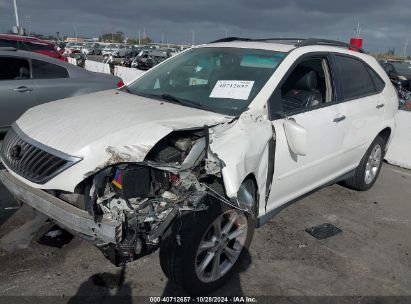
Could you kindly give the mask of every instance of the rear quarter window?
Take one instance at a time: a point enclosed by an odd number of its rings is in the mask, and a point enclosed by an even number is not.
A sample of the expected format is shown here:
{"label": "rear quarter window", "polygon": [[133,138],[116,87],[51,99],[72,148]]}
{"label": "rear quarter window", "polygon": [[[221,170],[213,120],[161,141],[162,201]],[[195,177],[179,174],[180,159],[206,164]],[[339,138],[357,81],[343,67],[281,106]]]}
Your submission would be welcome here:
{"label": "rear quarter window", "polygon": [[385,87],[385,83],[377,73],[370,67],[368,66],[366,67],[374,83],[377,94],[378,93],[382,91],[383,91],[384,87]]}
{"label": "rear quarter window", "polygon": [[363,61],[348,56],[336,55],[335,60],[339,70],[340,78],[340,82],[342,93],[343,100],[349,100],[375,94],[376,90],[373,79],[372,79],[367,67]]}
{"label": "rear quarter window", "polygon": [[60,66],[43,61],[33,59],[32,62],[33,78],[38,79],[47,79],[64,78],[68,78],[69,76],[67,69],[64,68]]}

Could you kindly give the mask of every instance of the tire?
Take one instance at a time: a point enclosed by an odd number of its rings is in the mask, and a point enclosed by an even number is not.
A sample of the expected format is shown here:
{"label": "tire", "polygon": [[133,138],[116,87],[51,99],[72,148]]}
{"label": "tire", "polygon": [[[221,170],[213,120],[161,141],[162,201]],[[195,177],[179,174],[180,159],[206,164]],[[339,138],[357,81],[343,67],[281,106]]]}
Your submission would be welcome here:
{"label": "tire", "polygon": [[[190,213],[176,220],[163,238],[160,247],[160,264],[163,271],[169,280],[173,281],[179,285],[188,293],[194,295],[202,295],[221,286],[237,271],[241,260],[247,255],[249,246],[253,237],[255,223],[251,216],[246,216],[244,212],[236,209],[233,209],[224,204],[217,201],[212,201],[207,210]],[[200,244],[210,246],[214,240],[213,235],[216,232],[214,227],[218,226],[218,219],[223,219],[220,226],[224,232],[225,226],[235,213],[237,218],[230,231],[229,235],[246,225],[246,230],[234,241],[223,242],[229,239],[222,237],[220,241],[214,241],[214,248],[210,248],[203,251],[200,248]],[[231,263],[222,247],[237,248],[236,254],[237,258]],[[213,255],[215,249],[214,257],[205,268],[200,266],[206,264],[209,256]],[[214,263],[218,254],[219,256],[219,268],[213,268]],[[241,239],[243,243],[241,249],[238,249]],[[213,269],[219,269],[215,273],[213,278]],[[229,245],[224,246],[225,242]],[[204,268],[204,272],[200,271]]]}
{"label": "tire", "polygon": [[375,183],[380,173],[385,153],[386,142],[381,136],[377,136],[370,146],[365,154],[362,159],[358,167],[356,168],[354,176],[344,181],[343,184],[349,188],[360,191],[365,191],[370,189]]}

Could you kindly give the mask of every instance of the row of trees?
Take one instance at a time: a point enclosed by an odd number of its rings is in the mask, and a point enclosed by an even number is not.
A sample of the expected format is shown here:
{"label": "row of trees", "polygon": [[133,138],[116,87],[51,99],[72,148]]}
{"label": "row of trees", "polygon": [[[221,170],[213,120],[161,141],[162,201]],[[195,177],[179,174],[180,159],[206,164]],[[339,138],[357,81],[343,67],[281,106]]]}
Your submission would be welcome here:
{"label": "row of trees", "polygon": [[400,55],[396,55],[395,53],[395,49],[393,48],[384,53],[380,53],[374,54],[374,57],[378,58],[376,59],[387,60],[391,59],[400,60],[410,60],[411,58],[411,56],[405,57]]}
{"label": "row of trees", "polygon": [[[114,33],[105,33],[100,36],[99,39],[100,43],[101,42],[124,43],[126,39],[125,35],[122,31],[118,31]],[[44,35],[33,32],[29,32],[31,33],[26,33],[26,35],[36,37],[41,39],[55,41],[64,40],[65,37],[61,36],[60,32],[56,32],[56,35]],[[135,45],[140,43],[141,45],[145,45],[154,41],[150,38],[148,37],[144,37],[139,40],[138,38],[128,38],[126,43]],[[14,33],[10,30],[9,30],[5,33],[9,34],[13,34]]]}
{"label": "row of trees", "polygon": [[[126,39],[125,35],[122,31],[118,31],[114,33],[105,33],[100,36],[99,39],[100,43],[101,42],[124,43]],[[140,44],[144,45],[152,42],[152,40],[148,37],[144,37],[140,39]],[[137,38],[128,38],[126,43],[133,44],[139,44],[139,39]]]}

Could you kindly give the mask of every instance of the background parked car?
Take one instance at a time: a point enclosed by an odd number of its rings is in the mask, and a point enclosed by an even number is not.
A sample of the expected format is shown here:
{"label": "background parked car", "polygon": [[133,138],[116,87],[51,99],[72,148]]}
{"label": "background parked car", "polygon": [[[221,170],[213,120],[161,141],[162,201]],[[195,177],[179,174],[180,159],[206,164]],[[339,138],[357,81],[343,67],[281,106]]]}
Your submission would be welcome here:
{"label": "background parked car", "polygon": [[5,132],[14,121],[29,108],[39,104],[55,100],[78,95],[115,88],[122,85],[121,79],[115,76],[91,72],[79,67],[42,55],[30,52],[14,50],[10,48],[0,48],[0,95],[0,133]]}
{"label": "background parked car", "polygon": [[101,46],[97,43],[90,43],[92,44],[87,44],[82,48],[81,52],[86,55],[100,55],[102,54],[102,50]]}
{"label": "background parked car", "polygon": [[411,65],[409,62],[399,61],[387,61],[382,63],[383,68],[391,79],[394,79],[402,81],[402,84],[406,89],[411,90]]}
{"label": "background parked car", "polygon": [[16,35],[0,34],[0,47],[12,47],[21,50],[29,51],[41,54],[64,61],[68,60],[63,56],[56,50],[55,45],[46,41],[33,37],[20,36]]}
{"label": "background parked car", "polygon": [[112,55],[115,57],[123,57],[126,55],[127,51],[125,46],[121,44],[110,44],[104,48],[102,52],[103,56],[107,56]]}
{"label": "background parked car", "polygon": [[69,42],[71,43],[67,43],[65,47],[65,51],[64,53],[67,57],[70,54],[76,52],[74,51],[78,51],[81,52],[83,47],[86,46],[82,43],[75,43]]}
{"label": "background parked car", "polygon": [[153,67],[171,56],[167,51],[168,50],[152,49],[143,49],[139,54],[133,61],[131,64],[131,67],[136,68],[142,70],[147,70]]}
{"label": "background parked car", "polygon": [[77,59],[76,60],[76,65],[84,68],[85,66],[85,62],[87,59],[87,55],[78,51],[75,51],[68,56],[71,58]]}

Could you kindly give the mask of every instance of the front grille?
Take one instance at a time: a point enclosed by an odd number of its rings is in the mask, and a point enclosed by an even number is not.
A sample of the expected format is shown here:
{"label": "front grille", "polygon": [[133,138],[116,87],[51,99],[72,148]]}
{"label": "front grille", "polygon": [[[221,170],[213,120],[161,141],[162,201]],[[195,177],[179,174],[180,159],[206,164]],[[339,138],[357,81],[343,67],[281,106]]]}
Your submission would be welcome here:
{"label": "front grille", "polygon": [[29,138],[14,124],[5,137],[1,149],[1,156],[4,163],[8,168],[20,175],[26,179],[39,184],[43,184],[59,173],[81,160],[80,158],[73,157],[39,143]]}

